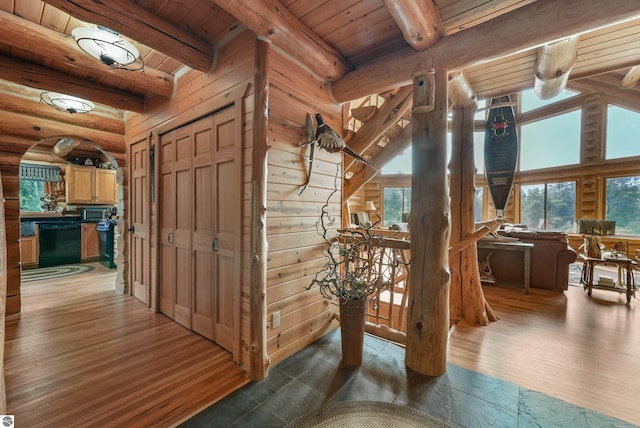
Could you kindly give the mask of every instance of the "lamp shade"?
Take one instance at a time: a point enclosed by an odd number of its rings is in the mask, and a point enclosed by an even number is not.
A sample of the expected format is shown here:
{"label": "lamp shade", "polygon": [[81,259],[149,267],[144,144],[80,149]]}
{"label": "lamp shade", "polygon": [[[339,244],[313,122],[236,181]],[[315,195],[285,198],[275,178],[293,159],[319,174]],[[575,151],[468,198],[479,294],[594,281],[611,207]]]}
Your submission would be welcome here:
{"label": "lamp shade", "polygon": [[365,211],[376,211],[377,209],[375,206],[373,201],[369,200],[365,202]]}
{"label": "lamp shade", "polygon": [[61,111],[65,111],[69,113],[86,113],[93,110],[95,106],[92,102],[81,98],[54,92],[41,92],[41,101]]}
{"label": "lamp shade", "polygon": [[137,48],[114,32],[103,27],[94,28],[88,27],[79,27],[71,31],[72,36],[80,48],[89,55],[99,60],[110,67],[131,70],[137,70],[142,69],[144,65]]}

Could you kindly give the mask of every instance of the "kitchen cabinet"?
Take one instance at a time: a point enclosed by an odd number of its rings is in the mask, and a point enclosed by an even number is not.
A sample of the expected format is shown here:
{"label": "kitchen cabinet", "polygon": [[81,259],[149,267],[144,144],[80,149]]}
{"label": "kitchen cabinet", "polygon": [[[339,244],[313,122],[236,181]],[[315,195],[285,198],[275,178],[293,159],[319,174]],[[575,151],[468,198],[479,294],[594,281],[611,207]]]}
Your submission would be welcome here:
{"label": "kitchen cabinet", "polygon": [[69,204],[94,204],[113,205],[117,203],[117,195],[116,170],[99,169],[91,166],[73,165],[67,165],[65,178],[66,182],[66,202]]}
{"label": "kitchen cabinet", "polygon": [[81,226],[81,257],[82,261],[86,261],[90,259],[98,259],[99,255],[99,238],[97,230],[97,223],[83,223]]}
{"label": "kitchen cabinet", "polygon": [[20,241],[21,255],[21,265],[23,269],[34,268],[38,267],[38,239],[37,235],[35,236],[21,237]]}

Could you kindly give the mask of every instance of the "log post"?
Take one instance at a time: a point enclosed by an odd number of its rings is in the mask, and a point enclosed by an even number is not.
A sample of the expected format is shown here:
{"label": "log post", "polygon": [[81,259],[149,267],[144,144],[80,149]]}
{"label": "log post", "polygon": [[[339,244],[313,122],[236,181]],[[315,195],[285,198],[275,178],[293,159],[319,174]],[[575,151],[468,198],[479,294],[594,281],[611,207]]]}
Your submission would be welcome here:
{"label": "log post", "polygon": [[446,156],[447,126],[447,70],[441,66],[430,72],[421,72],[415,75],[413,81],[412,142],[413,157],[412,192],[412,208],[409,220],[411,233],[411,260],[406,352],[406,366],[424,375],[437,376],[446,371],[446,357],[449,326],[449,292],[450,278],[448,262],[449,232],[450,227]]}
{"label": "log post", "polygon": [[[453,109],[452,137],[452,154],[450,168],[451,226],[451,246],[455,247],[475,235],[474,211],[475,191],[475,174],[473,128],[476,109],[475,103],[471,103],[468,107]],[[452,320],[463,320],[473,324],[485,325],[497,319],[485,299],[481,285],[477,256],[477,248],[474,241],[473,245],[467,245],[458,253],[450,253],[449,258],[451,273],[450,302],[450,314]],[[478,239],[485,234],[475,234]]]}
{"label": "log post", "polygon": [[269,43],[258,39],[256,48],[254,76],[255,88],[254,104],[251,191],[251,228],[250,237],[251,255],[250,292],[249,301],[251,309],[250,324],[250,375],[253,380],[260,380],[266,377],[269,360],[267,355],[266,336],[267,315],[266,310],[266,272],[267,250],[266,227],[266,202],[268,139],[267,134],[269,81],[268,76],[270,48]]}
{"label": "log post", "polygon": [[7,293],[7,252],[5,226],[5,216],[3,192],[2,177],[0,173],[0,339],[0,412],[6,415],[6,393],[4,369],[4,350],[6,337],[5,332],[6,299]]}

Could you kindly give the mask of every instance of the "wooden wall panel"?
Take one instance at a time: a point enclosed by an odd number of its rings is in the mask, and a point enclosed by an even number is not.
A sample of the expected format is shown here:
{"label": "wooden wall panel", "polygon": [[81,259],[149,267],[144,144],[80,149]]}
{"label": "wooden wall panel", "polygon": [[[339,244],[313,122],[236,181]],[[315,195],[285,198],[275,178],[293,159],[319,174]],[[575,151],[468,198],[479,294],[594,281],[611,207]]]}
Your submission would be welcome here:
{"label": "wooden wall panel", "polygon": [[[271,147],[268,155],[267,220],[268,259],[267,268],[267,347],[271,364],[276,364],[315,340],[337,324],[331,321],[331,316],[338,308],[321,296],[317,289],[305,290],[316,272],[321,269],[325,261],[321,255],[322,239],[316,232],[316,222],[319,218],[322,207],[333,190],[337,168],[341,167],[342,155],[329,153],[316,147],[310,184],[301,195],[299,191],[306,178],[308,147],[296,147],[297,143],[307,140],[306,127],[307,114],[321,113],[329,124],[337,130],[341,130],[342,116],[342,107],[332,101],[325,84],[314,79],[310,73],[273,49],[270,64],[269,118],[268,139]],[[337,184],[338,190],[331,198],[329,210],[339,226],[341,217],[341,190],[342,184],[341,171]],[[280,311],[281,326],[272,329],[272,316],[275,311]]]}
{"label": "wooden wall panel", "polygon": [[[198,107],[217,97],[234,89],[252,88],[255,44],[255,37],[247,30],[220,48],[217,64],[213,72],[206,74],[191,70],[177,78],[177,89],[171,100],[161,97],[155,97],[148,100],[147,111],[143,114],[131,113],[127,115],[127,144],[133,143],[142,135],[146,135],[159,129],[169,129],[198,118],[193,116]],[[251,157],[250,152],[252,145],[251,128],[253,124],[253,89],[241,99],[243,110],[243,184],[243,212],[238,214],[243,216],[243,225],[250,224],[250,201]],[[241,281],[241,307],[248,306],[248,295],[249,277],[246,264],[249,259],[249,244],[247,227],[243,227]],[[240,323],[241,345],[240,364],[249,367],[249,313],[242,311]],[[158,190],[156,186],[156,200],[151,209],[151,228],[154,232],[151,238],[152,266],[157,266],[157,239],[158,221],[157,214]],[[151,287],[157,287],[157,271],[151,274]],[[155,153],[159,157],[159,147]]]}

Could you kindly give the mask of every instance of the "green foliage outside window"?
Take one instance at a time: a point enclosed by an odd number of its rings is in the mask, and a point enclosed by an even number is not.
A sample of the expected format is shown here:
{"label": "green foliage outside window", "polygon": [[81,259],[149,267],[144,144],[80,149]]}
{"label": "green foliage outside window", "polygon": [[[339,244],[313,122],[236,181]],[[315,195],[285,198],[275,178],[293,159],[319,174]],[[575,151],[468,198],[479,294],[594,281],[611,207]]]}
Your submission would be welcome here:
{"label": "green foliage outside window", "polygon": [[395,223],[407,222],[406,221],[411,208],[411,187],[384,187],[384,219],[383,226],[391,226]]}
{"label": "green foliage outside window", "polygon": [[640,176],[629,177],[612,178],[606,179],[606,220],[611,220],[616,221],[616,226],[615,231],[616,235],[640,235],[640,218],[638,214],[640,211]]}
{"label": "green foliage outside window", "polygon": [[41,203],[40,198],[44,193],[44,181],[24,180],[20,180],[20,210],[23,212],[39,212]]}
{"label": "green foliage outside window", "polygon": [[575,182],[571,181],[569,182],[550,183],[521,186],[521,223],[526,224],[528,228],[536,230],[546,230],[572,232],[575,219],[575,201],[576,197]]}

